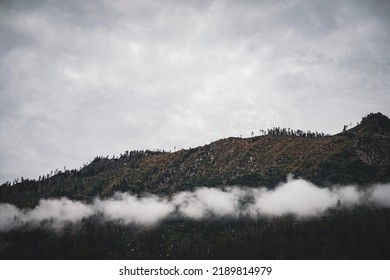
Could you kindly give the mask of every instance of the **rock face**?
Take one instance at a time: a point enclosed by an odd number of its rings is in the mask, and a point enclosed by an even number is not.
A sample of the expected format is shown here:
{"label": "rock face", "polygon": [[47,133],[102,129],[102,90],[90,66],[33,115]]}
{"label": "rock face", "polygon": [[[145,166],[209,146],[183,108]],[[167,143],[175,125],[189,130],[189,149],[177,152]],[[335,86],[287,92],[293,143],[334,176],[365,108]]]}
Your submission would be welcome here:
{"label": "rock face", "polygon": [[320,186],[326,186],[334,184],[356,184],[362,187],[373,183],[390,182],[390,118],[378,113],[365,116],[359,125],[332,136],[296,133],[277,129],[277,133],[256,137],[242,139],[233,137],[219,140],[208,145],[172,153],[164,152],[140,151],[127,152],[117,158],[96,157],[91,163],[78,170],[59,172],[54,176],[39,180],[25,180],[14,185],[4,184],[0,187],[0,202],[7,202],[22,206],[34,206],[40,198],[67,196],[74,199],[88,200],[96,196],[108,196],[117,191],[128,191],[134,193],[141,193],[145,192],[169,194],[177,191],[191,189],[198,186],[210,186],[237,185],[274,187],[286,178],[289,174],[309,180]]}

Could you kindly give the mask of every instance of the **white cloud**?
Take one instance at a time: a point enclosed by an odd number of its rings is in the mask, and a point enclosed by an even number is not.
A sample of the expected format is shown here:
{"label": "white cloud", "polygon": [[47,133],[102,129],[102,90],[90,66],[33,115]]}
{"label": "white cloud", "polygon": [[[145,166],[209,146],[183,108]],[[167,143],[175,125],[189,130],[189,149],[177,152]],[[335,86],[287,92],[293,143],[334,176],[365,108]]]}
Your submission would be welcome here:
{"label": "white cloud", "polygon": [[164,199],[161,199],[155,196],[151,196],[139,198],[123,193],[116,195],[114,198],[106,200],[96,200],[95,204],[92,208],[96,208],[97,212],[102,213],[105,219],[117,221],[127,224],[152,225],[167,217],[174,209],[174,207]]}
{"label": "white cloud", "polygon": [[390,207],[390,185],[378,185],[374,187],[373,186],[372,192],[370,196],[370,198],[373,203],[383,207]]}
{"label": "white cloud", "polygon": [[376,185],[360,191],[355,186],[337,186],[330,188],[320,188],[304,180],[289,179],[286,183],[281,184],[273,190],[268,190],[264,188],[228,187],[222,189],[201,187],[191,192],[181,192],[174,194],[169,198],[152,195],[138,197],[125,193],[118,193],[112,198],[102,199],[98,198],[89,204],[78,201],[72,201],[66,198],[41,200],[34,209],[21,209],[9,204],[0,204],[0,231],[7,231],[21,227],[25,228],[43,226],[54,229],[59,230],[69,223],[78,223],[89,217],[93,216],[105,221],[110,221],[128,225],[147,226],[154,226],[164,220],[175,217],[198,220],[227,218],[236,219],[241,215],[251,218],[262,216],[276,217],[290,214],[300,218],[315,218],[325,213],[328,209],[338,207],[346,207],[351,208],[358,205],[382,207],[390,207],[390,185]]}
{"label": "white cloud", "polygon": [[286,184],[282,184],[274,190],[268,191],[264,189],[261,189],[256,192],[256,202],[254,205],[252,210],[260,214],[273,215],[279,216],[287,214],[294,214],[298,216],[314,216],[325,211],[327,209],[336,205],[338,199],[337,194],[326,188],[320,188],[304,180],[289,180]]}
{"label": "white cloud", "polygon": [[27,212],[22,220],[30,222],[33,224],[39,225],[40,222],[45,221],[50,221],[52,226],[55,228],[61,228],[65,223],[70,222],[74,223],[79,222],[83,219],[89,217],[94,214],[93,209],[89,206],[81,202],[76,201],[72,201],[65,198],[63,198],[56,200],[41,200],[38,205],[33,209]]}
{"label": "white cloud", "polygon": [[202,187],[193,192],[182,192],[175,195],[172,202],[178,209],[179,214],[189,218],[198,219],[202,219],[206,217],[220,217],[226,216],[237,217],[239,213],[239,198],[245,195],[245,191],[238,188],[229,188],[225,190],[210,188],[206,188]]}
{"label": "white cloud", "polygon": [[360,200],[361,200],[363,196],[363,192],[358,190],[356,187],[352,186],[344,186],[346,187],[341,187],[337,188],[334,190],[337,195],[338,198],[343,205],[349,206],[353,206],[361,202]]}

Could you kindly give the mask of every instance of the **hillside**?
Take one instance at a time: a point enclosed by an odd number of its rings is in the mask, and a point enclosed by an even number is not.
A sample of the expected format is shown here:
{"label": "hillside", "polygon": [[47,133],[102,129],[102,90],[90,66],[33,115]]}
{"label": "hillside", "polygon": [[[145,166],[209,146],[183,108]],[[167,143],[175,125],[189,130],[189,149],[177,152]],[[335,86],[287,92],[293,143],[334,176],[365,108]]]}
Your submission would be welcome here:
{"label": "hillside", "polygon": [[186,150],[181,150],[173,153],[148,151],[138,151],[126,152],[117,158],[96,157],[91,163],[78,170],[61,171],[50,177],[37,180],[22,180],[15,184],[6,183],[0,186],[0,201],[14,204],[22,207],[35,205],[40,198],[59,197],[65,196],[74,199],[89,200],[96,196],[110,196],[116,191],[125,191],[137,194],[145,192],[167,194],[200,186],[238,185],[275,187],[280,182],[285,180],[288,174],[303,178],[321,186],[336,184],[356,184],[362,187],[369,184],[383,182],[390,182],[390,118],[378,113],[365,116],[359,125],[332,136],[325,136],[321,134],[294,132],[277,128],[269,131],[267,135],[242,139],[233,137],[219,140],[210,144]]}
{"label": "hillside", "polygon": [[[145,151],[126,152],[117,158],[96,157],[91,163],[78,170],[69,170],[35,180],[23,179],[13,184],[7,183],[0,186],[0,200],[24,208],[19,210],[12,205],[0,203],[0,259],[390,259],[390,204],[358,203],[353,207],[335,201],[334,205],[325,209],[321,214],[314,212],[302,218],[291,212],[281,215],[272,215],[260,212],[254,215],[239,211],[249,205],[259,205],[248,197],[239,200],[241,206],[233,210],[234,215],[206,215],[199,219],[177,214],[178,206],[170,210],[169,215],[152,225],[143,224],[141,219],[148,219],[164,208],[150,208],[150,197],[136,196],[129,200],[113,201],[111,195],[117,191],[139,194],[146,192],[172,197],[182,190],[190,190],[200,186],[222,187],[227,185],[262,186],[272,189],[290,174],[307,179],[323,189],[313,187],[316,192],[330,192],[325,187],[335,184],[344,185],[353,184],[367,191],[362,196],[373,190],[371,184],[390,182],[390,119],[379,113],[368,115],[356,126],[333,136],[316,133],[273,128],[260,137],[223,139],[204,146],[172,153]],[[81,216],[86,210],[96,206],[95,196],[106,198],[106,205],[110,205],[110,209],[99,206],[99,212],[89,216]],[[292,200],[309,204],[307,195],[301,200],[289,193],[287,200],[282,200],[281,206]],[[208,198],[212,206],[220,210],[224,200],[216,197]],[[37,202],[42,198],[58,198],[65,196],[75,201],[62,199]],[[129,216],[137,218],[131,222],[126,221]],[[198,203],[195,210],[199,210],[203,205]],[[383,191],[390,185],[381,185]],[[227,195],[226,189],[218,195]],[[113,213],[124,215],[109,217]],[[299,188],[305,188],[301,181]],[[261,196],[268,196],[262,191]]]}

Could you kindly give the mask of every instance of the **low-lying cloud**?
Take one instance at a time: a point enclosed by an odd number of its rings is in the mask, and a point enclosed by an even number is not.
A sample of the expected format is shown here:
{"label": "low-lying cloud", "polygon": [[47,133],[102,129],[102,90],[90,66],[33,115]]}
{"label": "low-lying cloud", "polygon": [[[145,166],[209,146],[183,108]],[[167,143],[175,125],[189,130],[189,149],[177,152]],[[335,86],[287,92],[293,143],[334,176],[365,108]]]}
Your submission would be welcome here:
{"label": "low-lying cloud", "polygon": [[113,198],[106,200],[97,199],[90,207],[97,213],[102,214],[105,219],[110,220],[119,221],[128,224],[132,223],[149,225],[154,224],[170,215],[174,211],[174,206],[166,199],[151,195],[141,198],[136,197],[125,193],[117,193]]}
{"label": "low-lying cloud", "polygon": [[42,225],[54,229],[60,229],[70,223],[77,223],[87,218],[95,216],[107,221],[143,226],[152,226],[165,219],[182,218],[197,220],[215,218],[237,218],[241,215],[254,218],[261,216],[273,217],[291,214],[301,218],[315,217],[324,213],[328,209],[338,207],[352,207],[360,205],[383,207],[390,207],[390,184],[377,185],[361,190],[353,186],[336,186],[329,188],[321,188],[305,180],[289,178],[287,182],[272,190],[264,188],[250,188],[234,186],[219,188],[200,187],[192,191],[179,192],[170,197],[161,197],[154,195],[146,195],[142,197],[137,197],[127,193],[116,193],[112,198],[106,199],[97,198],[91,203],[70,200],[66,198],[41,200],[34,209],[21,209],[9,204],[0,204],[0,231],[7,231],[21,227],[34,228]]}

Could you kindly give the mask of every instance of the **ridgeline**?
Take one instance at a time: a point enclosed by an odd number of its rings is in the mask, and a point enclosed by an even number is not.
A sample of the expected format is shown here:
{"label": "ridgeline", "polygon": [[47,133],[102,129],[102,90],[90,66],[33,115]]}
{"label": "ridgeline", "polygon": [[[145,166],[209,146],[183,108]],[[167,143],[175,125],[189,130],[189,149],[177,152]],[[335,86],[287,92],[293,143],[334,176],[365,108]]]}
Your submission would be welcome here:
{"label": "ridgeline", "polygon": [[285,181],[289,174],[308,180],[320,186],[355,184],[363,188],[369,184],[390,182],[390,119],[380,113],[366,115],[358,125],[335,135],[327,136],[322,133],[311,133],[275,128],[260,136],[242,139],[233,137],[219,140],[210,144],[190,149],[173,152],[138,151],[126,152],[117,158],[97,157],[89,164],[78,170],[58,171],[55,175],[41,178],[37,180],[21,180],[13,184],[7,182],[0,186],[0,201],[14,204],[20,207],[34,207],[41,198],[52,198],[67,197],[73,199],[88,201],[97,196],[104,197],[110,196],[117,191],[125,191],[135,194],[150,193],[167,195],[179,191],[192,189],[199,186],[210,186],[215,187],[227,185],[262,186],[273,188],[281,182]]}
{"label": "ridgeline", "polygon": [[[172,153],[145,151],[126,152],[117,158],[96,157],[91,163],[77,170],[56,171],[52,176],[41,176],[39,180],[22,180],[3,184],[0,188],[0,202],[10,203],[22,207],[34,207],[41,198],[54,198],[65,197],[88,202],[97,196],[108,197],[118,190],[136,194],[149,193],[169,195],[181,190],[190,190],[198,186],[210,186],[217,187],[229,185],[262,186],[273,188],[291,174],[311,181],[320,186],[352,184],[364,188],[372,184],[390,182],[390,119],[377,112],[368,115],[356,126],[348,130],[346,125],[341,133],[331,136],[315,133],[276,128],[269,130],[262,136],[243,139],[239,138],[226,138],[204,146]],[[17,228],[0,233],[0,259],[390,259],[390,208],[359,205],[355,207],[341,207],[331,208],[322,215],[304,219],[290,215],[276,217],[260,216],[256,218],[243,216],[234,219],[229,217],[204,219],[173,218],[164,220],[156,226],[148,227],[105,220],[97,215],[84,219],[79,223],[67,223],[57,233],[44,226],[54,221],[47,220],[34,227],[24,222]],[[3,216],[3,223],[12,222],[12,217]],[[8,205],[3,205],[3,209],[14,209]]]}

